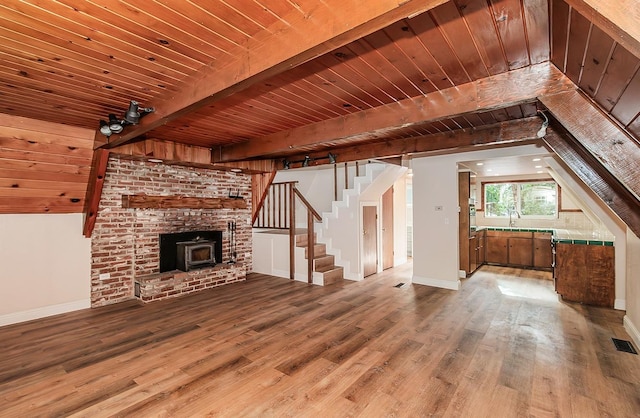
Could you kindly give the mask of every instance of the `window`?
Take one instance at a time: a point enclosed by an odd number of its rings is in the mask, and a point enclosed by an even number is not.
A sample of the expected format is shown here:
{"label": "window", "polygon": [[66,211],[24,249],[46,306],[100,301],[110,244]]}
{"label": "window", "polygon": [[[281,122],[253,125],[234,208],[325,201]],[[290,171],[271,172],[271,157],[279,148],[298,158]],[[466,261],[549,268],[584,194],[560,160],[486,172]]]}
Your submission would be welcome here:
{"label": "window", "polygon": [[544,181],[546,182],[490,183],[484,183],[484,205],[485,217],[509,217],[510,215],[516,215],[520,217],[541,218],[556,218],[558,211],[558,203],[557,184],[552,181]]}

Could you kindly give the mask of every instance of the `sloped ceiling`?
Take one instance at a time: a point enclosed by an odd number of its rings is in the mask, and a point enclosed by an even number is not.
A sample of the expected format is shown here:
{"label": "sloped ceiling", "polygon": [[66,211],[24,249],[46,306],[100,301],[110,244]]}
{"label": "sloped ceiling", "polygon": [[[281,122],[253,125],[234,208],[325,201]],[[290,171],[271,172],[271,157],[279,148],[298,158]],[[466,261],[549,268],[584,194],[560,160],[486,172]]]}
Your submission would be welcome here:
{"label": "sloped ceiling", "polygon": [[[409,140],[421,144],[465,130],[488,129],[502,123],[529,123],[543,107],[538,97],[578,88],[582,95],[634,142],[640,134],[640,51],[633,17],[638,5],[632,0],[597,2],[598,12],[591,1],[533,0],[377,1],[366,4],[355,0],[268,0],[211,2],[205,1],[123,3],[106,0],[83,2],[64,0],[48,2],[7,0],[0,7],[0,113],[86,130],[85,140],[118,153],[123,144],[162,141],[204,149],[211,162],[292,158],[305,154],[332,151],[344,156],[361,154],[367,149],[390,153],[404,153],[397,145]],[[131,99],[156,109],[136,125],[126,126],[122,134],[107,138],[95,131],[110,112],[121,117]],[[27,156],[34,160],[45,151],[34,149],[27,124],[18,138],[6,129],[0,132],[0,163],[13,163]],[[37,192],[30,192],[32,211],[53,210],[55,195],[66,191],[55,189],[46,200],[37,201]],[[49,184],[13,187],[0,181],[0,198],[19,195],[27,187],[48,188]],[[76,192],[80,201],[63,205],[66,211],[81,211],[85,198]],[[86,182],[87,156],[84,161],[75,161],[79,178]],[[63,151],[56,150],[60,165],[69,166]],[[14,179],[20,173],[0,171],[0,176]],[[17,169],[28,172],[38,168],[21,165]]]}

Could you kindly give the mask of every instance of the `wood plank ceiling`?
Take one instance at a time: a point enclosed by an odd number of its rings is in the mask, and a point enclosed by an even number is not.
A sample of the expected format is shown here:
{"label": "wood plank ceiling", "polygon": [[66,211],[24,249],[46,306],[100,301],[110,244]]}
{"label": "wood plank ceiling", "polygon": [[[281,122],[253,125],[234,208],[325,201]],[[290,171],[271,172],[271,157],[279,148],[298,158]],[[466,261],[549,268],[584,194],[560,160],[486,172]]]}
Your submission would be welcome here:
{"label": "wood plank ceiling", "polygon": [[[140,129],[141,137],[210,148],[215,156],[239,146],[252,148],[251,158],[265,157],[260,145],[275,135],[294,135],[301,127],[328,126],[325,122],[362,114],[385,105],[410,103],[414,99],[441,93],[446,97],[458,87],[551,62],[635,139],[640,138],[640,59],[568,4],[581,3],[574,0],[496,0],[414,1],[405,2],[415,10],[431,9],[410,17],[391,19],[382,27],[341,45],[339,35],[323,53],[297,66],[237,86],[231,94],[222,94],[201,107],[189,106],[150,129]],[[219,72],[231,86],[237,74],[224,71],[241,52],[269,51],[265,34],[273,35],[275,28],[300,27],[297,22],[306,18],[310,25],[330,25],[331,21],[313,22],[314,17],[362,13],[357,1],[279,0],[247,0],[158,2],[72,1],[7,0],[0,5],[0,113],[93,130],[111,113],[121,116],[132,98],[145,106],[156,106],[184,99],[193,82]],[[326,141],[268,155],[272,158],[357,144],[419,137],[535,116],[540,104],[532,98],[408,124],[399,121],[384,129],[368,130],[364,123],[359,134],[345,137],[328,133]],[[3,131],[0,146],[0,165],[19,158],[7,151],[34,152],[8,141]],[[293,49],[304,34],[286,40]],[[383,0],[367,4],[367,8],[383,8]],[[0,184],[0,197],[7,197],[5,182]]]}

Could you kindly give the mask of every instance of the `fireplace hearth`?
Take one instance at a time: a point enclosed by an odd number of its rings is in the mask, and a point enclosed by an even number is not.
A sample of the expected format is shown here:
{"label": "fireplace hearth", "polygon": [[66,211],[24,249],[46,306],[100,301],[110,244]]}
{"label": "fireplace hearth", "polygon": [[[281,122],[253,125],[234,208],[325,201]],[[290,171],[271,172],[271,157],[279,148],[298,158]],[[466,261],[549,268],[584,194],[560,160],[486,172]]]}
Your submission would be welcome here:
{"label": "fireplace hearth", "polygon": [[212,231],[191,231],[175,233],[160,234],[160,272],[165,272],[175,270],[189,271],[200,268],[209,267],[222,262],[222,231]]}

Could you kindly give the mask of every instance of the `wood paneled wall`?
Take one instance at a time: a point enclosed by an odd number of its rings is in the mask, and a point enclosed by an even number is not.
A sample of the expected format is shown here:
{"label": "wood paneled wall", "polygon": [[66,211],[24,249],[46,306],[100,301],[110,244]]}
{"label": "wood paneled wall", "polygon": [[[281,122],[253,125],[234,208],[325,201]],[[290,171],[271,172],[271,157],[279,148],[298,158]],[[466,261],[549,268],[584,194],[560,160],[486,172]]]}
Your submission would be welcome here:
{"label": "wood paneled wall", "polygon": [[82,213],[92,158],[95,131],[25,118],[0,114],[0,213]]}

